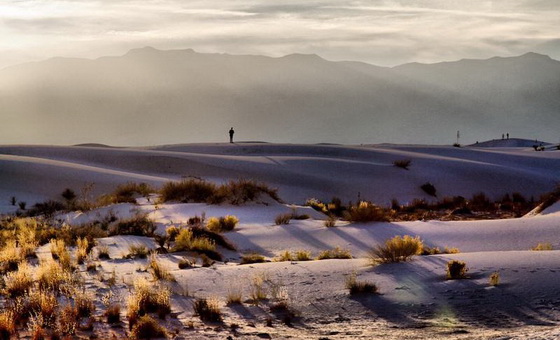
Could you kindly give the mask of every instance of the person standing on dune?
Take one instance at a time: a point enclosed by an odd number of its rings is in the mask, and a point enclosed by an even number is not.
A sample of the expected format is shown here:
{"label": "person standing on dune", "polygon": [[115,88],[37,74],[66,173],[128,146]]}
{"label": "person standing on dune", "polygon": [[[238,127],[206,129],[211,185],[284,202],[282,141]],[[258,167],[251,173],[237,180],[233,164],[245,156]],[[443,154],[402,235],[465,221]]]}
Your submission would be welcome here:
{"label": "person standing on dune", "polygon": [[235,131],[234,130],[232,126],[230,130],[229,129],[230,143],[233,143],[233,136]]}

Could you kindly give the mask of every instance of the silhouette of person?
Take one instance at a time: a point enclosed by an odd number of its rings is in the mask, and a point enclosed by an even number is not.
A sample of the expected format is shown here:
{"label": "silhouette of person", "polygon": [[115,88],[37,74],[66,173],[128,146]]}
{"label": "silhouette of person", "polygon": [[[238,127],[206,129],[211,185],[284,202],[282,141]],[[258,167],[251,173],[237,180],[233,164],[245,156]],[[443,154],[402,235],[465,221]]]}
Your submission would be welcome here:
{"label": "silhouette of person", "polygon": [[506,134],[507,138],[508,140],[509,138],[509,133]]}
{"label": "silhouette of person", "polygon": [[233,139],[234,133],[235,132],[233,128],[232,126],[230,130],[229,129],[230,143],[233,143]]}

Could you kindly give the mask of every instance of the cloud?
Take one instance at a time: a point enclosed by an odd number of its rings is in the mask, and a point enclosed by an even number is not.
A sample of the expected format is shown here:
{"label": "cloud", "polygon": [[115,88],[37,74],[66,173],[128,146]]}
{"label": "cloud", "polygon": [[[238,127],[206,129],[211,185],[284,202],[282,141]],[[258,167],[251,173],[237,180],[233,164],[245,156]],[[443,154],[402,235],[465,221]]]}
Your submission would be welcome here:
{"label": "cloud", "polygon": [[[496,55],[513,55],[520,54],[560,38],[557,21],[560,5],[556,0],[508,0],[461,2],[442,0],[403,0],[353,1],[341,6],[341,2],[333,0],[287,1],[278,2],[250,0],[196,0],[187,2],[176,0],[92,0],[74,1],[52,0],[8,0],[0,2],[0,34],[4,50],[0,50],[0,55],[9,52],[32,59],[42,59],[56,55],[91,57],[112,54],[123,54],[130,48],[148,45],[168,49],[193,48],[202,52],[255,53],[278,56],[295,52],[315,53],[332,60],[360,60],[376,64],[387,65],[413,61],[432,62],[465,58],[484,58]],[[0,66],[14,62],[14,57],[0,56]]]}

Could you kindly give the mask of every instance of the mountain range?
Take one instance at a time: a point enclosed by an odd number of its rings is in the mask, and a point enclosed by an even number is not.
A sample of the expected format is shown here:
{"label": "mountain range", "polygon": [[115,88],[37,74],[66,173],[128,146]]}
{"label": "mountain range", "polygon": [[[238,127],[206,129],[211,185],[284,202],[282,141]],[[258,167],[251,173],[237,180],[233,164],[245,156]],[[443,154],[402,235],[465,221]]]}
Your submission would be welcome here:
{"label": "mountain range", "polygon": [[296,143],[333,143],[356,144],[385,143],[452,144],[459,129],[462,144],[502,137],[502,132],[513,136],[557,142],[560,123],[560,62],[542,54],[530,53],[516,57],[423,64],[414,63],[388,68],[357,62],[332,62],[315,55],[293,54],[278,58],[249,55],[205,54],[188,49],[163,51],[147,47],[132,50],[122,56],[89,59],[55,58],[44,61],[17,65],[0,70],[0,144],[71,144],[95,142],[116,145],[157,145],[161,144],[228,141],[228,129],[234,126],[236,140]]}

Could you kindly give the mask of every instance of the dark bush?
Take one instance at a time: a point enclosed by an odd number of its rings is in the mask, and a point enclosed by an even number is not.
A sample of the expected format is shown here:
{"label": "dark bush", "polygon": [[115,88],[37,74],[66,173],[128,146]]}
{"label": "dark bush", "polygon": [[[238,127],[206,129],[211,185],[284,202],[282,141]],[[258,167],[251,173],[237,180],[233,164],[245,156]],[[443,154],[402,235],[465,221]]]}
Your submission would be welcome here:
{"label": "dark bush", "polygon": [[160,191],[162,202],[174,201],[186,203],[213,203],[217,190],[217,188],[215,184],[203,180],[193,179],[189,179],[178,182],[169,182],[164,185]]}
{"label": "dark bush", "polygon": [[425,193],[431,196],[436,197],[437,197],[436,193],[436,189],[434,185],[429,182],[427,182],[420,186],[420,187]]}
{"label": "dark bush", "polygon": [[461,279],[466,278],[466,273],[468,269],[465,262],[454,260],[452,260],[447,263],[447,278],[452,280],[457,279]]}
{"label": "dark bush", "polygon": [[144,214],[140,214],[135,216],[128,219],[124,219],[119,221],[115,224],[110,227],[109,234],[110,236],[117,235],[130,235],[145,236],[152,237],[156,229],[156,224]]}
{"label": "dark bush", "polygon": [[358,205],[350,207],[346,213],[345,217],[348,221],[361,223],[362,222],[372,222],[374,221],[385,222],[389,220],[387,213],[385,210],[369,202],[362,201]]}
{"label": "dark bush", "polygon": [[63,203],[56,201],[52,200],[48,200],[43,202],[34,204],[32,208],[28,210],[27,214],[30,216],[39,216],[41,215],[47,217],[52,217],[56,212],[61,211],[65,211],[67,207]]}
{"label": "dark bush", "polygon": [[397,160],[393,162],[393,165],[397,167],[402,168],[406,170],[408,170],[409,167],[411,163],[411,160],[409,159],[406,159],[402,160]]}

